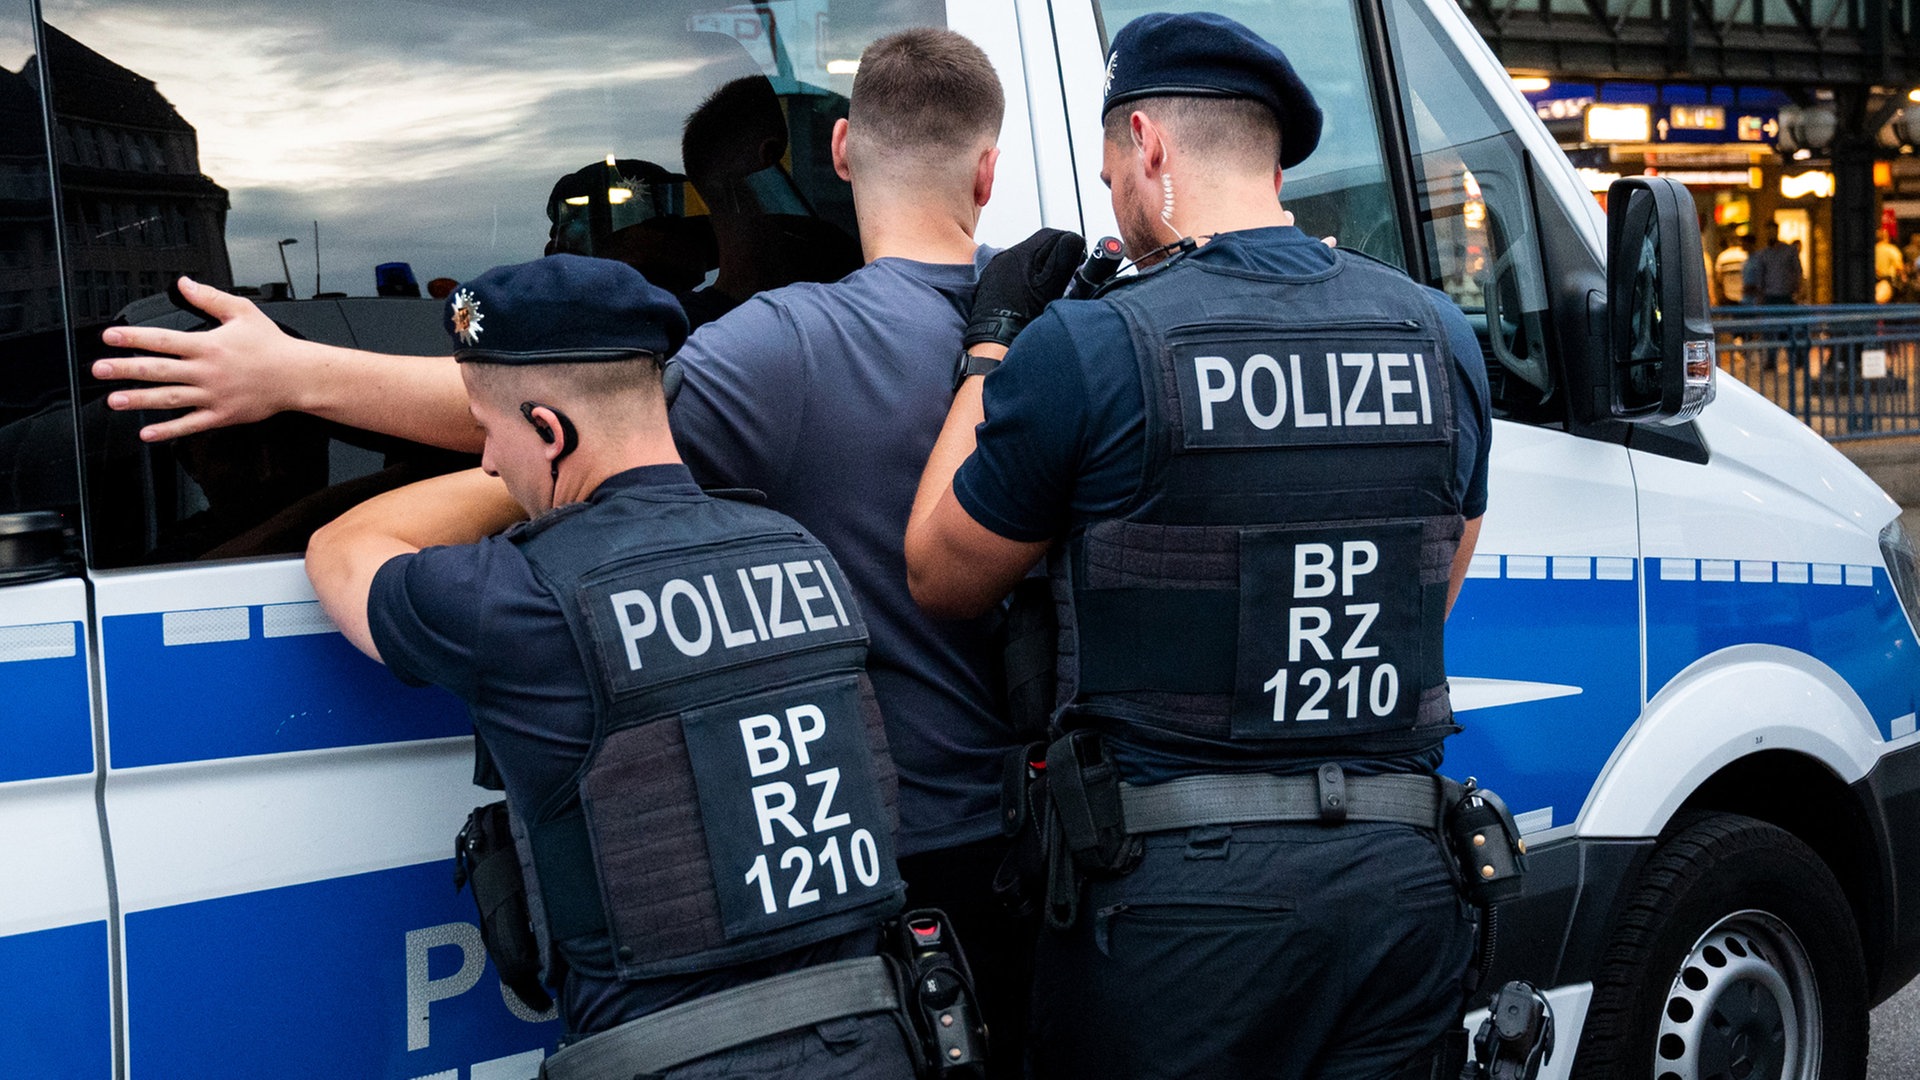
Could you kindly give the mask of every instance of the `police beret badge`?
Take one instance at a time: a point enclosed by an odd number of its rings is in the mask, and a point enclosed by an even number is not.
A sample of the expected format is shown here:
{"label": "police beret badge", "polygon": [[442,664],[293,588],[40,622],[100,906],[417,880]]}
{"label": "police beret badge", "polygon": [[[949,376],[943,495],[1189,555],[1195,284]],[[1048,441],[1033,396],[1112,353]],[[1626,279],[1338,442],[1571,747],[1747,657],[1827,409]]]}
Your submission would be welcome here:
{"label": "police beret badge", "polygon": [[450,314],[453,332],[463,345],[476,345],[482,331],[482,315],[479,299],[466,289],[460,289],[451,297]]}
{"label": "police beret badge", "polygon": [[[675,295],[648,282],[637,269],[615,260],[561,253],[522,263],[495,267],[471,279],[447,299],[442,324],[454,340],[457,361],[513,365],[610,362],[636,359],[644,353],[660,362],[677,350],[689,333],[687,317]],[[481,342],[482,302],[492,323]]]}

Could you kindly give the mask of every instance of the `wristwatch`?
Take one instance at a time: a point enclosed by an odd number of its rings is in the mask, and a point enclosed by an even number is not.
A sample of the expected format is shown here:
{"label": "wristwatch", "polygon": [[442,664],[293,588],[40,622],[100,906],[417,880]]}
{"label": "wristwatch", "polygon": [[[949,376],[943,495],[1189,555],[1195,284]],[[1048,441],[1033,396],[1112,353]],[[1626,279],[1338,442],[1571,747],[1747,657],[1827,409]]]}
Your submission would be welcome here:
{"label": "wristwatch", "polygon": [[1002,359],[973,355],[963,349],[956,362],[953,384],[953,389],[956,394],[968,377],[976,375],[984,376],[1000,366]]}

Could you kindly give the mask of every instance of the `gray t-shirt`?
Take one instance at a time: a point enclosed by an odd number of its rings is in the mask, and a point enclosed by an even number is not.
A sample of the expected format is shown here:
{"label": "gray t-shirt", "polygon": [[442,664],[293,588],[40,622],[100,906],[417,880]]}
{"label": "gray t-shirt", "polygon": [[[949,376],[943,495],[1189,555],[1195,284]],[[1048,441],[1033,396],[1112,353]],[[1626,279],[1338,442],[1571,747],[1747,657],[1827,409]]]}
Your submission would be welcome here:
{"label": "gray t-shirt", "polygon": [[855,591],[871,635],[869,670],[882,709],[900,781],[901,856],[946,848],[997,834],[1001,760],[1016,742],[998,706],[999,660],[991,619],[935,620],[922,613],[908,592],[902,540],[918,481],[952,402],[951,379],[983,249],[977,264],[933,264],[882,258],[832,284],[802,283],[760,294],[694,334],[678,355],[685,377],[670,417],[681,453],[702,485],[760,489],[770,507],[795,518],[833,551]]}

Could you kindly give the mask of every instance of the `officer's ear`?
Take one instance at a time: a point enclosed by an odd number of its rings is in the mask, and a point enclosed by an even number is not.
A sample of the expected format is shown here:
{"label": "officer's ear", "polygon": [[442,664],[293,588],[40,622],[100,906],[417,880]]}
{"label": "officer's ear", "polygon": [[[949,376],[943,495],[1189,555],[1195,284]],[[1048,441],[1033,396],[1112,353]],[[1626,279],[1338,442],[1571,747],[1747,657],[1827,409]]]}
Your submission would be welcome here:
{"label": "officer's ear", "polygon": [[526,400],[520,404],[521,415],[535,430],[540,439],[548,445],[544,453],[549,461],[557,462],[575,449],[578,442],[577,434],[570,421],[565,414],[545,404]]}
{"label": "officer's ear", "polygon": [[1164,128],[1144,112],[1135,109],[1129,117],[1129,125],[1133,143],[1140,154],[1149,179],[1156,179],[1165,168],[1168,148]]}

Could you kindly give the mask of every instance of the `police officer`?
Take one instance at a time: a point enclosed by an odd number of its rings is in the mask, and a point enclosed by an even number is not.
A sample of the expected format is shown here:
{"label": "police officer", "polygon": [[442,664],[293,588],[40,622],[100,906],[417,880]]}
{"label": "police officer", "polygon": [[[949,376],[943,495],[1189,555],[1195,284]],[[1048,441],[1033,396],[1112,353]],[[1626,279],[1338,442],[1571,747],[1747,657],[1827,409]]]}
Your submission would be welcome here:
{"label": "police officer", "polygon": [[[696,487],[673,449],[659,369],[688,333],[679,303],[622,263],[559,255],[485,272],[449,297],[448,313],[474,420],[485,434],[483,469],[395,490],[361,505],[313,536],[307,567],[321,601],[348,638],[408,682],[442,684],[467,701],[481,742],[498,767],[519,838],[532,920],[569,1035],[542,1074],[558,1080],[638,1075],[911,1077],[913,1071],[877,929],[902,899],[892,851],[892,769],[864,672],[866,630],[834,558],[791,519],[748,503],[711,498]],[[525,512],[533,520],[494,535]]]}
{"label": "police officer", "polygon": [[1472,330],[1445,297],[1381,263],[1321,244],[1295,228],[1277,199],[1283,173],[1313,152],[1323,120],[1311,94],[1280,49],[1219,15],[1144,15],[1114,36],[1106,75],[1104,173],[1127,248],[1144,268],[1090,301],[1054,302],[1080,238],[1046,232],[999,256],[982,277],[955,405],[920,487],[906,541],[910,580],[923,607],[957,616],[990,605],[1045,554],[1061,609],[1058,739],[1046,755],[1055,844],[1030,1043],[1041,1076],[1225,1076],[1379,1080],[1430,1075],[1445,1034],[1458,1025],[1475,926],[1439,832],[1435,772],[1453,725],[1442,667],[1442,623],[1468,563],[1485,501],[1488,389]]}

